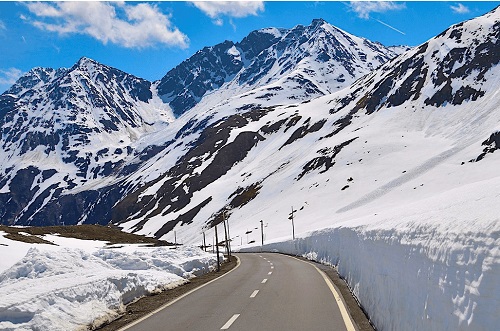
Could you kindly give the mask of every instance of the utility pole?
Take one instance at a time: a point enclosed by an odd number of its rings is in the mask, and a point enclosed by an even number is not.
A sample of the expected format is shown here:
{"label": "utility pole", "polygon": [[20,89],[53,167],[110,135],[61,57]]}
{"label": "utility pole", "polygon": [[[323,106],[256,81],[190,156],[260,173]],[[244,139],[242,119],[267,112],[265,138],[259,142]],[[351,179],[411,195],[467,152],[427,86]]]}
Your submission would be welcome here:
{"label": "utility pole", "polygon": [[[226,218],[227,226],[227,232],[229,240],[228,243],[229,259],[229,261],[232,254],[231,243],[231,239],[229,227],[229,219],[225,217]],[[226,209],[224,212],[225,213]]]}
{"label": "utility pole", "polygon": [[261,226],[261,246],[265,245],[264,244],[264,237],[263,226],[263,222],[264,221],[260,220]]}
{"label": "utility pole", "polygon": [[295,212],[297,211],[293,209],[293,205],[292,208],[292,210],[290,214],[289,219],[291,220],[292,226],[292,237],[294,241],[295,238],[294,221],[294,212]]}
{"label": "utility pole", "polygon": [[177,248],[177,242],[176,235],[176,231],[174,231],[174,243],[175,241],[174,246],[176,250]]}
{"label": "utility pole", "polygon": [[203,232],[203,249],[206,253],[206,242],[205,233],[203,230],[202,234]]}
{"label": "utility pole", "polygon": [[219,254],[218,239],[217,228],[216,224],[214,225],[215,229],[215,244],[216,248],[217,262],[217,272],[221,271],[220,270],[220,259]]}
{"label": "utility pole", "polygon": [[230,255],[229,245],[228,234],[228,230],[226,226],[225,214],[225,210],[224,208],[222,214],[224,229],[225,236],[225,240],[226,252],[228,257],[228,261],[230,261],[231,260]]}

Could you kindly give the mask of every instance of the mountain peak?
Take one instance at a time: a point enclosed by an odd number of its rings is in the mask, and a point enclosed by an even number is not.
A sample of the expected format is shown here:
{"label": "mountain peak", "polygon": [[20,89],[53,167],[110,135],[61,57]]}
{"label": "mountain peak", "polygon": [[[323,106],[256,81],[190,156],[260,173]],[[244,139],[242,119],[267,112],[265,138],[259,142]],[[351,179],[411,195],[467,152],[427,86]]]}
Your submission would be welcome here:
{"label": "mountain peak", "polygon": [[317,19],[313,19],[311,23],[311,26],[319,26],[324,24],[327,23],[324,19],[320,18],[315,18]]}
{"label": "mountain peak", "polygon": [[90,58],[83,56],[78,60],[77,64],[80,65],[84,65],[88,63],[98,63],[98,62]]}
{"label": "mountain peak", "polygon": [[85,69],[87,70],[91,68],[98,67],[106,67],[106,66],[90,58],[83,56],[85,57],[81,57],[73,67],[72,69]]}

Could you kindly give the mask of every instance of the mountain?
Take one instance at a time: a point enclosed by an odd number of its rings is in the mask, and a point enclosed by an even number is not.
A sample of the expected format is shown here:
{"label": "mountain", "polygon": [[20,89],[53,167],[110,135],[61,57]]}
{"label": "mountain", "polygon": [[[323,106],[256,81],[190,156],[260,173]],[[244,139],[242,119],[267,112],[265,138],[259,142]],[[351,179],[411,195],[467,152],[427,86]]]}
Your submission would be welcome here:
{"label": "mountain", "polygon": [[[315,20],[310,27],[298,26],[290,30],[270,28],[254,31],[238,43],[227,41],[212,47],[204,48],[172,70],[162,80],[150,82],[83,57],[70,69],[35,68],[22,77],[7,91],[0,96],[0,126],[2,133],[0,156],[0,216],[4,224],[71,224],[89,222],[105,224],[111,220],[111,208],[129,191],[141,186],[144,182],[157,175],[156,171],[144,171],[136,178],[139,167],[149,167],[149,158],[167,165],[175,161],[182,149],[187,149],[198,142],[186,139],[191,133],[203,130],[211,118],[192,119],[175,119],[188,111],[203,114],[213,105],[225,102],[243,90],[248,96],[239,98],[240,108],[259,106],[274,105],[279,101],[269,95],[280,96],[280,101],[308,100],[328,92],[332,77],[337,77],[336,85],[345,85],[394,56],[394,52],[383,46],[348,34],[321,20]],[[176,157],[165,156],[169,161],[158,161],[159,152],[171,153],[174,142]],[[334,54],[351,54],[349,60]],[[282,86],[264,85],[271,82]],[[289,81],[293,86],[285,84],[281,81]]]}
{"label": "mountain", "polygon": [[[397,208],[466,185],[497,176],[495,168],[500,114],[496,111],[500,105],[497,93],[499,84],[498,59],[500,13],[497,9],[481,17],[453,26],[429,41],[394,58],[345,88],[318,98],[302,102],[268,106],[248,102],[251,92],[238,95],[203,112],[192,113],[188,126],[181,130],[191,140],[185,153],[174,148],[159,153],[139,173],[144,173],[148,169],[156,169],[155,175],[128,178],[130,185],[137,187],[114,207],[112,219],[127,230],[166,239],[174,228],[183,242],[198,242],[201,231],[222,220],[222,212],[228,217],[233,235],[258,240],[257,227],[261,219],[266,222],[274,238],[290,234],[288,215],[292,206],[297,209],[296,217],[304,219],[297,232],[336,224],[385,209]],[[165,161],[173,154],[178,155],[176,161]]]}
{"label": "mountain", "polygon": [[[15,217],[19,224],[29,224],[32,216],[48,201],[59,198],[63,192],[81,188],[90,183],[94,184],[108,177],[114,172],[133,154],[133,143],[144,134],[162,128],[162,123],[167,123],[173,118],[161,101],[155,104],[151,89],[151,83],[118,70],[108,67],[83,57],[72,68],[59,70],[36,68],[30,71],[0,97],[0,126],[2,134],[0,159],[2,171],[0,177],[0,214],[4,223],[11,223]],[[64,215],[53,215],[52,223],[64,222]],[[74,214],[72,206],[60,206],[70,209],[69,213]]]}
{"label": "mountain", "polygon": [[159,96],[172,108],[175,115],[179,116],[202,101],[204,105],[214,105],[229,97],[267,86],[265,93],[261,93],[261,99],[270,99],[283,90],[289,91],[285,102],[306,100],[333,92],[349,85],[355,80],[371,71],[395,56],[403,52],[406,48],[388,48],[378,43],[354,36],[331,25],[321,19],[316,19],[308,26],[299,25],[291,29],[282,29],[270,28],[254,31],[238,43],[227,41],[212,47],[206,47],[167,73],[160,81],[155,83]]}

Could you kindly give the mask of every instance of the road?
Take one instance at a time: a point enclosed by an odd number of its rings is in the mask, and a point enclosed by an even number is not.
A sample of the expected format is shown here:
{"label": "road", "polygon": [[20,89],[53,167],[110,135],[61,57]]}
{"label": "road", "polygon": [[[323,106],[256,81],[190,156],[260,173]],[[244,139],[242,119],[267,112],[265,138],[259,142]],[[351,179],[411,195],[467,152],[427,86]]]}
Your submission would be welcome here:
{"label": "road", "polygon": [[321,273],[311,264],[285,255],[268,253],[238,254],[241,264],[231,272],[204,286],[148,317],[122,330],[132,331],[145,330],[205,331],[213,330],[250,331],[298,330],[319,331],[331,330],[346,331],[354,330],[345,312],[343,317],[333,293]]}

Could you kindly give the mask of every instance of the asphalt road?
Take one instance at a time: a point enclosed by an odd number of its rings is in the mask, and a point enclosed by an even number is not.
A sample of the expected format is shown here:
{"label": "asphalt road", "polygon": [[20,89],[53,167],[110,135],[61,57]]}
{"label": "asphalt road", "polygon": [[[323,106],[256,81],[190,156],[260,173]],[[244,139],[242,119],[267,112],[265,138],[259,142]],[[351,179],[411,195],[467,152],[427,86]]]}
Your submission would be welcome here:
{"label": "asphalt road", "polygon": [[347,315],[343,317],[336,298],[322,275],[313,265],[285,255],[266,253],[238,254],[241,264],[231,272],[182,298],[150,316],[122,330],[146,330],[205,331],[214,330],[253,331],[307,330],[312,331],[338,330],[347,331],[354,330]]}

